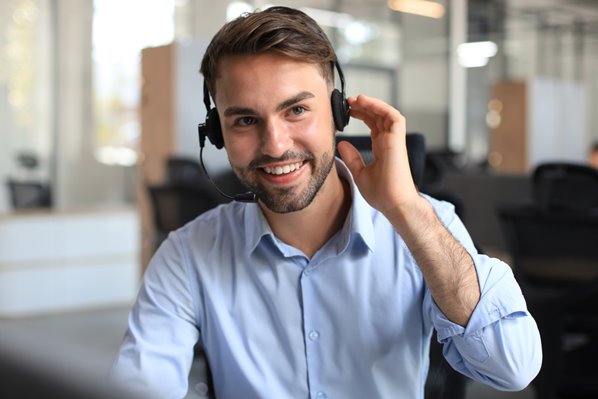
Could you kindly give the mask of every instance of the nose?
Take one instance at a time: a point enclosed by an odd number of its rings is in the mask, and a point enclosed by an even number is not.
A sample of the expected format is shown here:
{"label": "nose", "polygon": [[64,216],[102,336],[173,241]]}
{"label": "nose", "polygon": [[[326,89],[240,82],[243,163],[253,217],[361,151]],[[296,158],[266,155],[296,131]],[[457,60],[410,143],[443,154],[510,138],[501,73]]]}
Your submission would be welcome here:
{"label": "nose", "polygon": [[263,154],[276,158],[281,156],[290,148],[292,141],[288,130],[283,122],[274,118],[269,118],[264,124],[262,135],[262,141],[261,145]]}

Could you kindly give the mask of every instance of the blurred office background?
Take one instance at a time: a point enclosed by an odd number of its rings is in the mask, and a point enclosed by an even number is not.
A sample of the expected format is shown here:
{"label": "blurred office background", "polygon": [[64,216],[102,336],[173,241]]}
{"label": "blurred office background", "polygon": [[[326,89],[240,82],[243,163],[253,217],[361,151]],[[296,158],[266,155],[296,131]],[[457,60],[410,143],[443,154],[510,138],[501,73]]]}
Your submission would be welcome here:
{"label": "blurred office background", "polygon": [[[170,160],[198,161],[197,124],[205,119],[199,63],[209,40],[222,24],[241,13],[273,4],[301,7],[324,27],[335,46],[344,70],[348,95],[367,94],[376,96],[396,106],[407,117],[408,131],[424,135],[428,160],[425,180],[427,191],[455,202],[477,245],[487,253],[511,260],[513,256],[497,215],[498,205],[533,198],[532,174],[537,166],[546,162],[585,164],[590,146],[598,137],[598,1],[589,0],[354,0],[254,1],[170,0],[9,0],[0,2],[0,346],[10,358],[44,366],[72,379],[95,380],[107,370],[125,328],[127,308],[133,302],[142,272],[161,236],[150,187],[167,184]],[[209,171],[226,183],[228,168],[225,153],[208,145],[204,154]],[[499,394],[470,384],[467,397],[533,397],[534,389],[518,394]],[[367,135],[365,126],[353,120],[345,132],[350,135]]]}

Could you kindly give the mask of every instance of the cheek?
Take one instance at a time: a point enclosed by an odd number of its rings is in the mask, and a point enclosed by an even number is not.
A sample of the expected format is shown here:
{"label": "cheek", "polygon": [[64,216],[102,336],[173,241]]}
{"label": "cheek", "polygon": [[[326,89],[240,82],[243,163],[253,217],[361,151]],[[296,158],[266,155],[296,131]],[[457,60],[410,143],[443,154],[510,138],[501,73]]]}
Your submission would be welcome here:
{"label": "cheek", "polygon": [[235,138],[236,139],[225,138],[225,147],[230,164],[235,167],[245,167],[252,161],[255,150],[255,142],[250,140]]}
{"label": "cheek", "polygon": [[334,135],[334,124],[331,112],[322,112],[316,117],[308,119],[302,123],[297,124],[293,130],[294,134],[293,136],[297,141],[310,143],[312,148],[313,146],[319,147],[325,142],[327,143]]}

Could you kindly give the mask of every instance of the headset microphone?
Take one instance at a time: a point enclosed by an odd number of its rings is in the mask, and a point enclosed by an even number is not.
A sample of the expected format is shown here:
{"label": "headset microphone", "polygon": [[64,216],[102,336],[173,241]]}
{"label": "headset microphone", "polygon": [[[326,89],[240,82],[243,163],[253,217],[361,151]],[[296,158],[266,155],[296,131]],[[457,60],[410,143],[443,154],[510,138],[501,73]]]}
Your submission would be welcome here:
{"label": "headset microphone", "polygon": [[219,194],[224,197],[235,201],[242,202],[257,202],[257,198],[256,194],[252,192],[248,192],[239,194],[232,196],[225,193],[221,190],[211,178],[208,173],[203,161],[203,150],[205,145],[205,141],[206,133],[205,134],[206,124],[201,122],[198,127],[200,146],[200,164],[204,173],[208,180],[214,187]]}

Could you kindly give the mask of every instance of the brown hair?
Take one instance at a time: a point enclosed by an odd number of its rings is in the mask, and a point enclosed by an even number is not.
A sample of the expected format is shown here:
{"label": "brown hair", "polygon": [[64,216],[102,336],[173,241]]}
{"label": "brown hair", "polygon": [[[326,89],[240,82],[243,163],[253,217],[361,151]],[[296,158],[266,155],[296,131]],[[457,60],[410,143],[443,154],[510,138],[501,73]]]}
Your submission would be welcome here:
{"label": "brown hair", "polygon": [[275,52],[289,57],[298,61],[318,64],[323,77],[330,83],[334,84],[334,76],[333,67],[336,57],[333,47],[325,34],[318,24],[304,12],[290,8],[277,6],[261,11],[244,14],[223,26],[212,39],[202,59],[200,71],[203,75],[209,92],[215,96],[215,81],[218,76],[218,63],[224,56],[257,54],[269,52]]}

